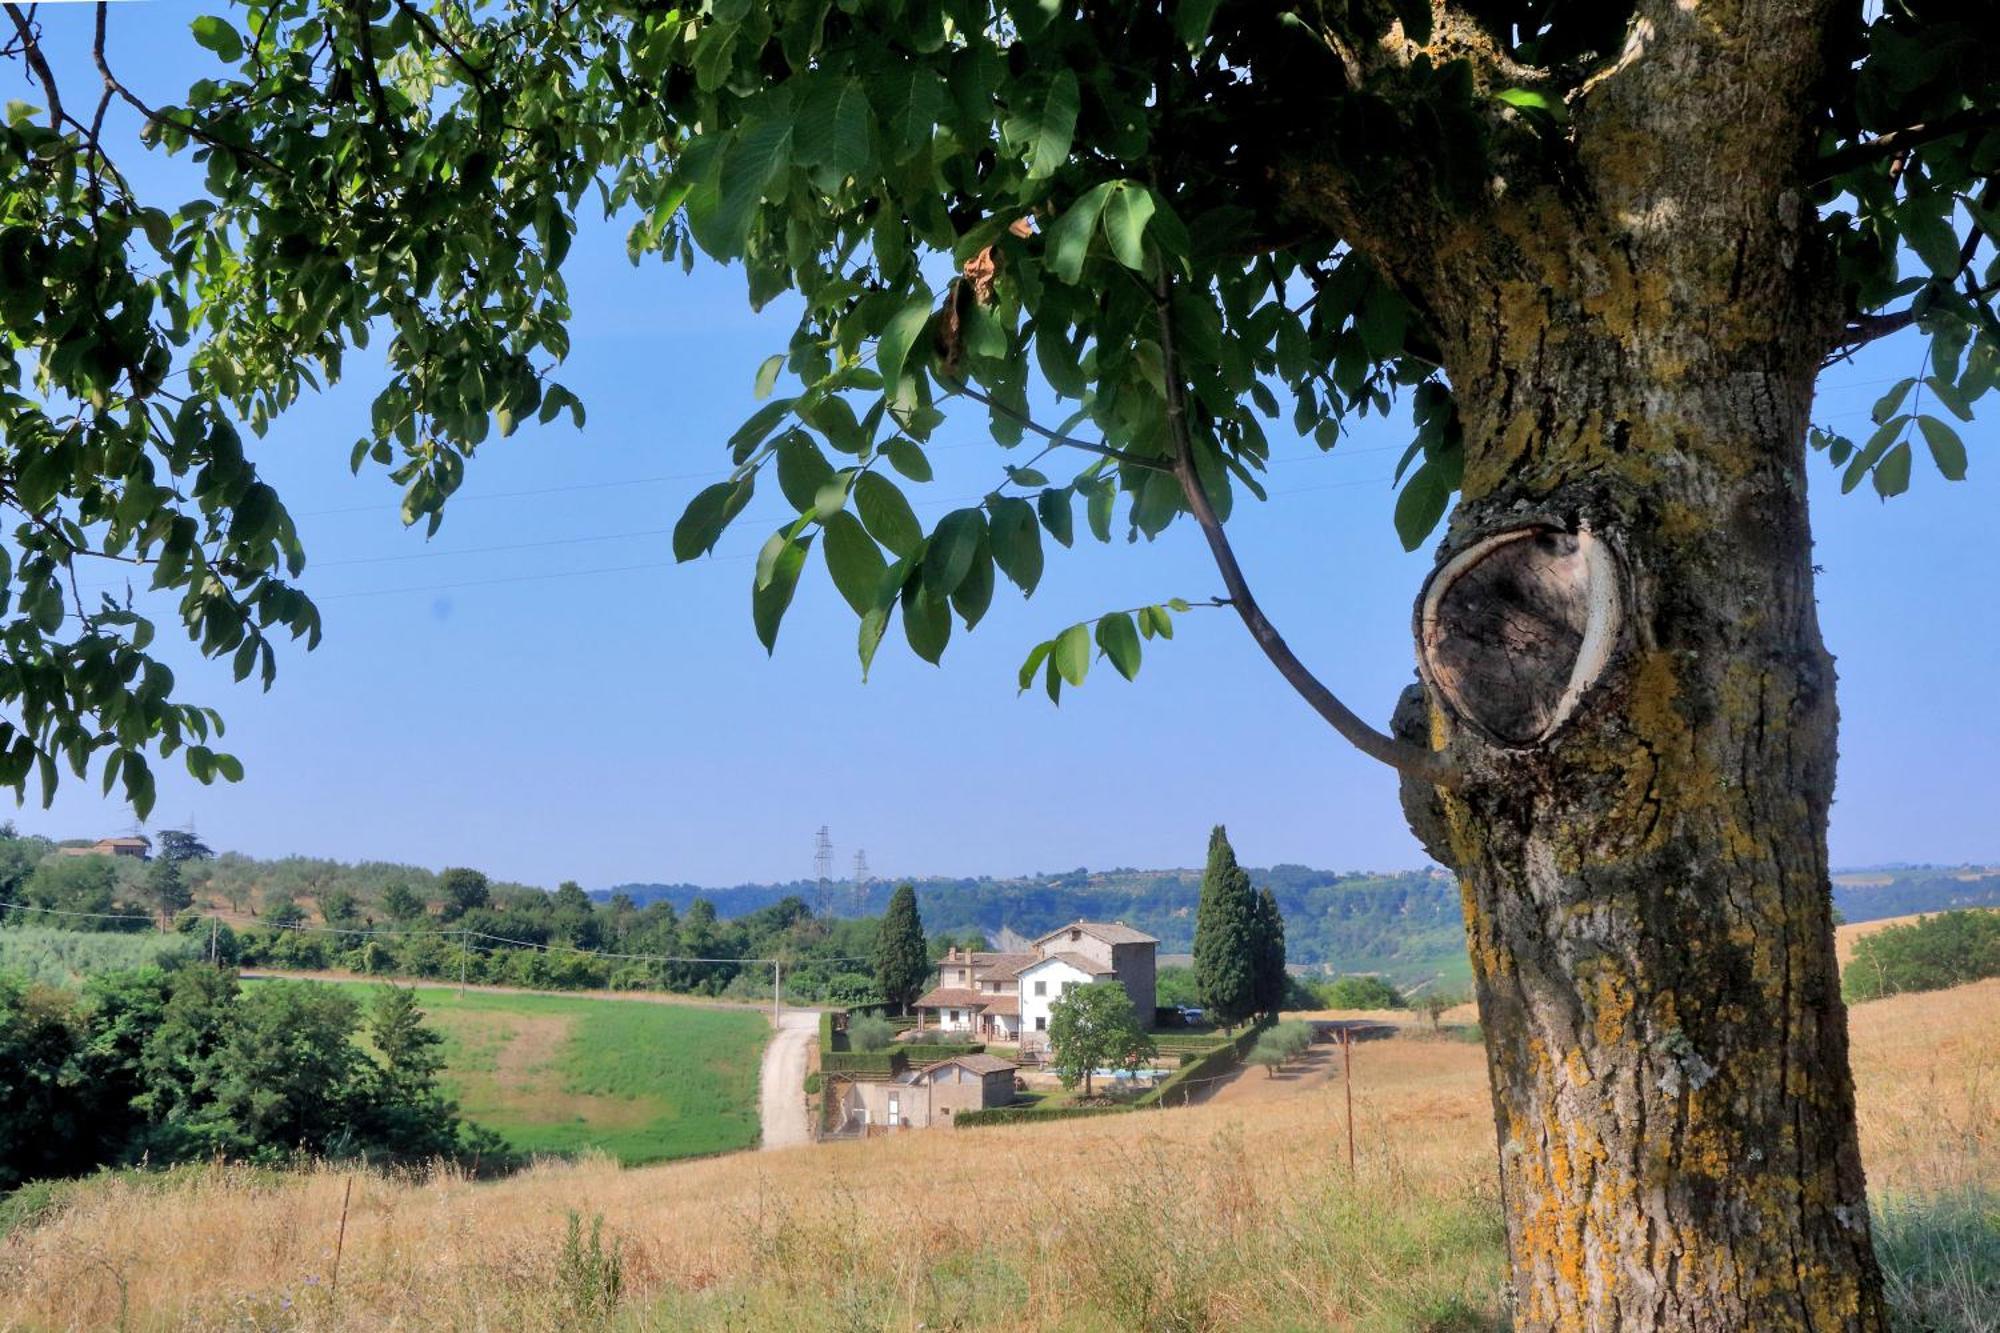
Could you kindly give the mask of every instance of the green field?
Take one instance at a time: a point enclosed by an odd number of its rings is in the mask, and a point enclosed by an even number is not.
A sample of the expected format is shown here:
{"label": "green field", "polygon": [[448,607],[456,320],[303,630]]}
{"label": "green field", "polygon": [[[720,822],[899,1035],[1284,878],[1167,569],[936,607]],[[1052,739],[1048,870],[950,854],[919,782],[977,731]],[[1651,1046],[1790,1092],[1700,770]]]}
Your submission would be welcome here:
{"label": "green field", "polygon": [[[445,1037],[446,1081],[466,1118],[497,1133],[518,1151],[556,1154],[597,1149],[629,1165],[752,1147],[759,1140],[758,1077],[760,1057],[770,1034],[768,1019],[758,1011],[546,995],[519,995],[424,987],[417,992],[428,1021]],[[347,990],[366,1003],[375,983],[325,982]]]}

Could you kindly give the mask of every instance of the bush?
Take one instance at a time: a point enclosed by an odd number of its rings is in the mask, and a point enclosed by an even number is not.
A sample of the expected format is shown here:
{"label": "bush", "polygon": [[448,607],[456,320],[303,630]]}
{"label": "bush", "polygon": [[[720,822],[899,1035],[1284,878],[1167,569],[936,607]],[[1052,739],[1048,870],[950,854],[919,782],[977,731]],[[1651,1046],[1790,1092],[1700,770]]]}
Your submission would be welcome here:
{"label": "bush", "polygon": [[804,1091],[809,1095],[817,1095],[823,1088],[823,1074],[819,1071],[813,1071],[808,1073],[804,1081]]}
{"label": "bush", "polygon": [[1398,989],[1383,977],[1368,975],[1348,975],[1329,983],[1314,985],[1312,989],[1324,1007],[1335,1009],[1376,1010],[1405,1008],[1406,1001]]}
{"label": "bush", "polygon": [[1138,1109],[1139,1103],[1105,1106],[1062,1106],[1044,1109],[1033,1106],[1010,1106],[960,1112],[953,1116],[953,1124],[959,1128],[1028,1122],[1038,1123],[1063,1119],[1122,1113]]}
{"label": "bush", "polygon": [[906,1053],[900,1049],[873,1052],[851,1051],[823,1052],[821,1059],[822,1069],[829,1073],[841,1073],[886,1076],[901,1072],[908,1067]]}
{"label": "bush", "polygon": [[1253,1048],[1265,1030],[1262,1026],[1253,1025],[1246,1028],[1236,1037],[1212,1048],[1194,1059],[1187,1061],[1156,1088],[1140,1097],[1137,1104],[1142,1106],[1155,1105],[1169,1106],[1186,1104],[1203,1080],[1217,1076],[1235,1066]]}
{"label": "bush", "polygon": [[1900,993],[1943,989],[2000,975],[2000,912],[1962,909],[1924,917],[1913,923],[1886,927],[1859,940],[1853,960],[1843,972],[1843,990],[1848,1000],[1863,1001]]}
{"label": "bush", "polygon": [[895,1040],[895,1032],[887,1020],[873,1016],[863,1016],[850,1020],[847,1032],[849,1049],[858,1052],[878,1052],[887,1050]]}

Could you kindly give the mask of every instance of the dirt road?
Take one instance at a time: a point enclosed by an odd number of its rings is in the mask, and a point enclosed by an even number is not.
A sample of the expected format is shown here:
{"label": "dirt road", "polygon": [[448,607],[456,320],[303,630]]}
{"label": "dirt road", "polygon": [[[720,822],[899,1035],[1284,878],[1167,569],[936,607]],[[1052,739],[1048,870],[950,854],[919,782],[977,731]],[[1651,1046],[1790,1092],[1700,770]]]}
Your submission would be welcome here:
{"label": "dirt road", "polygon": [[780,1013],[778,1027],[762,1058],[759,1086],[762,1133],[761,1148],[770,1149],[810,1144],[811,1136],[806,1112],[804,1086],[810,1050],[818,1035],[818,1011],[786,1009]]}

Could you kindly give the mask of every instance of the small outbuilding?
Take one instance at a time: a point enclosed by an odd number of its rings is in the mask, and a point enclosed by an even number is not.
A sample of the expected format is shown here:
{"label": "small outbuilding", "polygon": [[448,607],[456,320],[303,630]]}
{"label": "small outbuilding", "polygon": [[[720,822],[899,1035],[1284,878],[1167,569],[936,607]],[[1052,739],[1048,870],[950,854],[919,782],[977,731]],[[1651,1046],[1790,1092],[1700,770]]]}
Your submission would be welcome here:
{"label": "small outbuilding", "polygon": [[1016,1063],[982,1053],[948,1057],[886,1081],[845,1080],[838,1094],[834,1133],[876,1133],[894,1129],[914,1129],[949,1124],[953,1114],[1007,1105],[1015,1098]]}

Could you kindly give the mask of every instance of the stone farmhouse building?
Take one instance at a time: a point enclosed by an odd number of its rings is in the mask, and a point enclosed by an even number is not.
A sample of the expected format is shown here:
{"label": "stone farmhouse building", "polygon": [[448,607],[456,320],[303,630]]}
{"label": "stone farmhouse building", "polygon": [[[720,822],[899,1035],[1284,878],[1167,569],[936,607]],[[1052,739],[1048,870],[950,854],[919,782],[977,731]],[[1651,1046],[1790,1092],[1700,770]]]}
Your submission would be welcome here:
{"label": "stone farmhouse building", "polygon": [[843,1078],[833,1086],[832,1135],[860,1135],[892,1129],[921,1128],[947,1124],[959,1112],[1005,1106],[1014,1099],[1017,1064],[988,1054],[951,1056],[885,1082]]}
{"label": "stone farmhouse building", "polygon": [[951,949],[940,963],[938,985],[916,1001],[920,1024],[992,1041],[1018,1043],[1027,1051],[1045,1044],[1051,1006],[1072,986],[1114,980],[1125,986],[1144,1028],[1153,1027],[1156,1002],[1156,955],[1158,939],[1121,923],[1077,921],[1034,940],[1028,953],[999,953]]}

